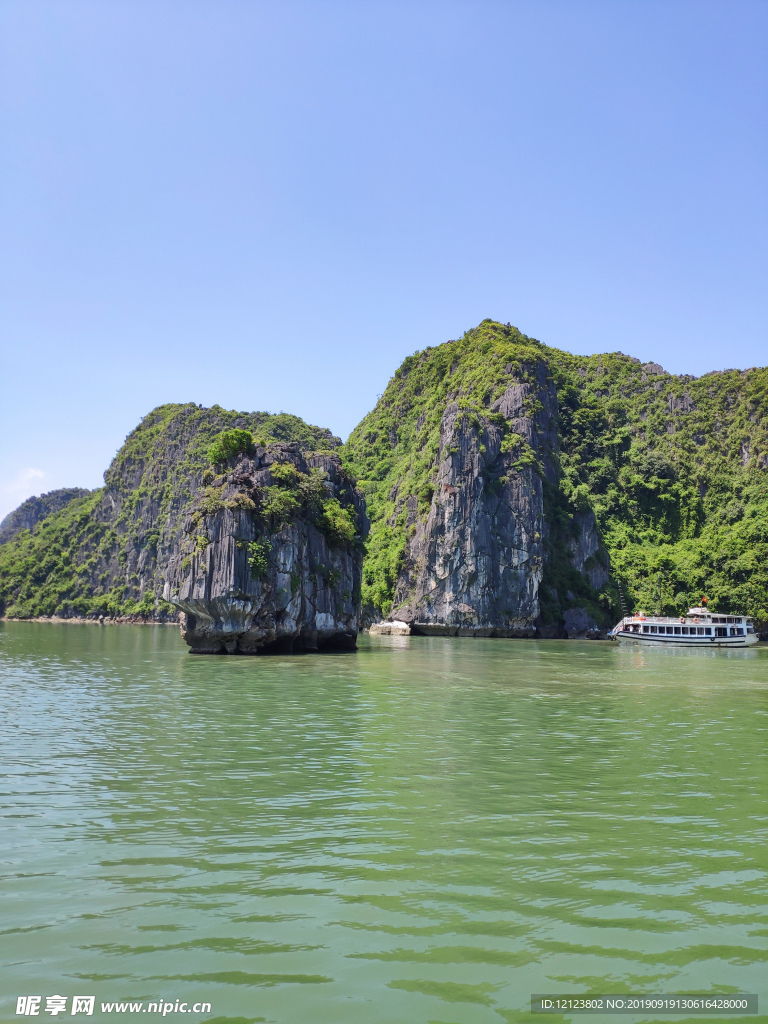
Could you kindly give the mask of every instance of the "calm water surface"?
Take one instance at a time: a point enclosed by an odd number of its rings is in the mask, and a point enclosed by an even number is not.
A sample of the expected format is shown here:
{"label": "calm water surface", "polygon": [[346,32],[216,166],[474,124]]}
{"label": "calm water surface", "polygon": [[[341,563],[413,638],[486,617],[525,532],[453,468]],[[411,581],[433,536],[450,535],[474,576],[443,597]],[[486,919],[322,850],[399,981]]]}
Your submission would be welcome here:
{"label": "calm water surface", "polygon": [[17,994],[96,994],[95,1020],[142,1019],[99,1015],[100,1000],[210,1000],[208,1020],[289,1024],[491,1024],[556,1020],[527,1013],[531,991],[758,992],[768,1021],[768,649],[734,652],[635,650],[598,643],[363,637],[358,654],[248,659],[190,657],[175,629],[4,624],[0,625],[2,876],[2,1019],[14,1020]]}

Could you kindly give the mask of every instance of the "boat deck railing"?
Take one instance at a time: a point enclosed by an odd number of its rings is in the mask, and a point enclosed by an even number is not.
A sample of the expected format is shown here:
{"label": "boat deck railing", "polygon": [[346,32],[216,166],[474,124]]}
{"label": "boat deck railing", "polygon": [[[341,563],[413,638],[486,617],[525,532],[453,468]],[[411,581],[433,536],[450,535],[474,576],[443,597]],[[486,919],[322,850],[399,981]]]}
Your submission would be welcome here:
{"label": "boat deck railing", "polygon": [[653,615],[627,615],[620,621],[625,622],[645,622],[654,624],[675,625],[706,624],[725,625],[743,625],[752,623],[751,618],[743,615],[739,616],[731,615],[717,615],[712,612],[705,615],[667,616]]}
{"label": "boat deck railing", "polygon": [[704,622],[712,622],[708,617],[700,616],[685,616],[681,617],[659,616],[634,616],[628,615],[623,618],[621,622],[645,622],[655,624],[659,624],[670,625],[674,624],[678,625],[685,624],[700,624]]}

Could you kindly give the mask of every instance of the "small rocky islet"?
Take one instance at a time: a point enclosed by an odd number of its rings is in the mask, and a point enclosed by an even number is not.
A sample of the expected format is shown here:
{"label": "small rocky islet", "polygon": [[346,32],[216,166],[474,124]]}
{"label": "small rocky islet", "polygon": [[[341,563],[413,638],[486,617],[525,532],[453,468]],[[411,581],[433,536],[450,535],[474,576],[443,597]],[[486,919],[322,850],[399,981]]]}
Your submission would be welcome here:
{"label": "small rocky islet", "polygon": [[602,636],[626,605],[660,607],[668,614],[708,593],[711,607],[744,611],[768,623],[768,369],[730,370],[697,377],[672,375],[620,352],[580,357],[544,345],[510,326],[488,320],[457,339],[406,358],[374,408],[343,444],[332,433],[288,414],[242,413],[190,404],[160,406],[143,419],[116,455],[99,490],[67,489],[27,500],[0,524],[0,613],[9,618],[83,618],[96,620],[179,621],[190,650],[201,653],[250,653],[352,648],[361,627],[436,635],[519,637]]}

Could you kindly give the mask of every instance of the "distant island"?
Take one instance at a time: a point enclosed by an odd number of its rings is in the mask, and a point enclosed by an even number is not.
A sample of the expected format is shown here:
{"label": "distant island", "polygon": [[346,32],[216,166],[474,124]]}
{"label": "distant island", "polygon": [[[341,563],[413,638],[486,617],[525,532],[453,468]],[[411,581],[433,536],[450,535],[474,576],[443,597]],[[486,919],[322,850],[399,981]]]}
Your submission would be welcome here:
{"label": "distant island", "polygon": [[88,495],[91,491],[81,488],[63,488],[37,496],[30,497],[3,519],[0,523],[0,545],[6,543],[25,530],[32,530],[42,520],[62,509],[74,499]]}
{"label": "distant island", "polygon": [[618,352],[585,357],[550,348],[507,325],[487,320],[460,338],[407,357],[375,406],[343,444],[330,432],[288,414],[242,413],[190,404],[161,406],[141,420],[105,473],[105,487],[89,492],[72,488],[29,499],[0,523],[0,613],[9,618],[83,618],[97,620],[175,621],[181,613],[192,650],[249,651],[350,646],[359,627],[395,620],[413,633],[472,636],[600,636],[627,607],[677,614],[707,594],[712,609],[750,614],[763,629],[768,625],[768,369],[728,370],[697,377],[668,375],[661,367]]}

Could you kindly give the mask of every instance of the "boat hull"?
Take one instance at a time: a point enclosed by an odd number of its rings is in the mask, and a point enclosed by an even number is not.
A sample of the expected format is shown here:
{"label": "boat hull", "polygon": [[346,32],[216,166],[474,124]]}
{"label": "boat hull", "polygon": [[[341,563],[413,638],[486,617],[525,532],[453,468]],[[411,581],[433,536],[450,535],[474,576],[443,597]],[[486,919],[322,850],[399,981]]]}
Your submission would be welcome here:
{"label": "boat hull", "polygon": [[754,633],[743,636],[726,637],[682,636],[676,635],[672,636],[641,634],[631,633],[627,631],[620,631],[613,634],[613,639],[623,643],[628,643],[647,646],[682,648],[696,647],[701,648],[743,648],[751,646],[758,642],[758,638]]}

